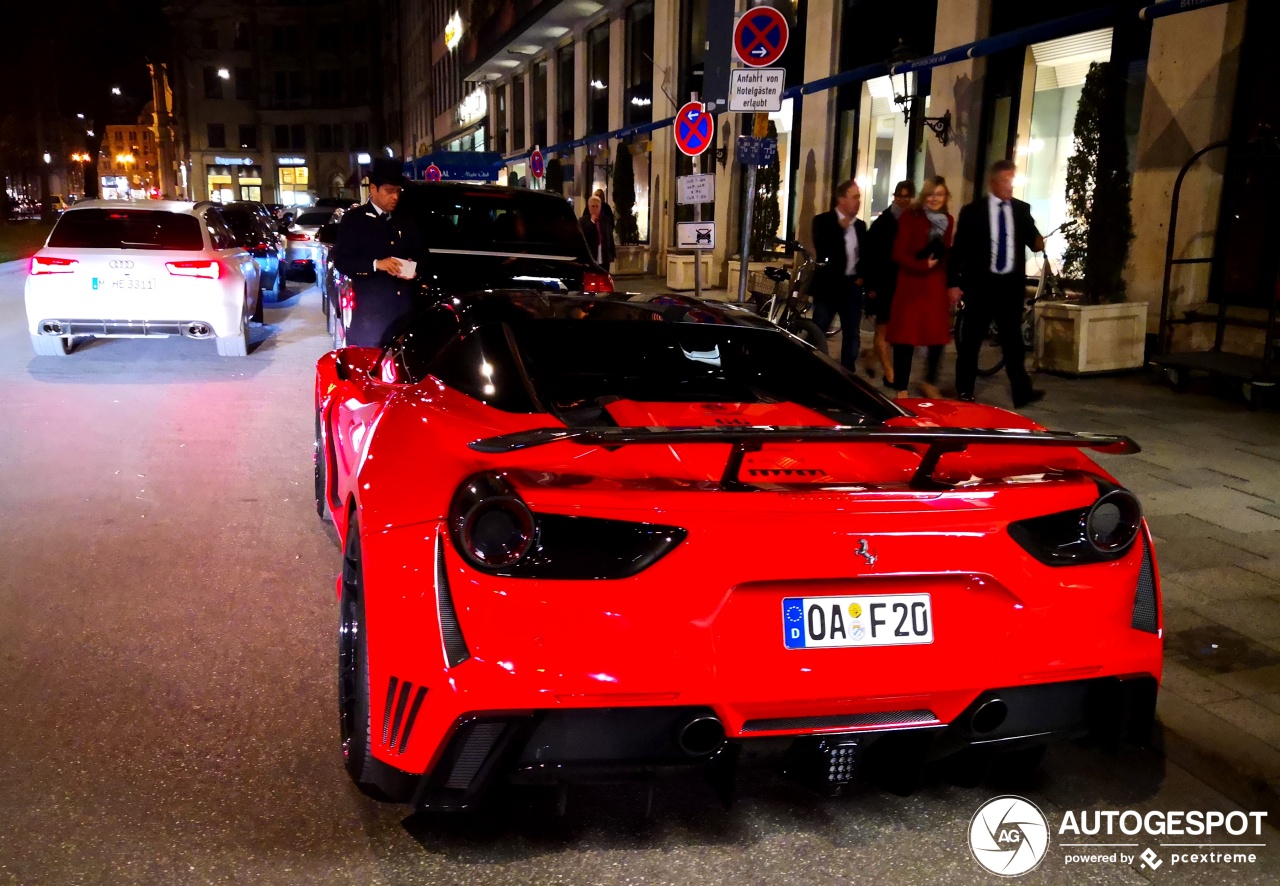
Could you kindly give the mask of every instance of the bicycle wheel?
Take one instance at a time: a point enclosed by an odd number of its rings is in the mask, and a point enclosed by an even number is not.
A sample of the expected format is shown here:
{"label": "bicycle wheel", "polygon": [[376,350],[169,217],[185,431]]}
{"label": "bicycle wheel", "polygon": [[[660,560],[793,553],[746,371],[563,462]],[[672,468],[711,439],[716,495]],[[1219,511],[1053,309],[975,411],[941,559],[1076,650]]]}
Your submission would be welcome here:
{"label": "bicycle wheel", "polygon": [[[989,377],[999,373],[1004,366],[1003,350],[1000,345],[998,332],[993,320],[982,342],[978,352],[977,373],[979,377]],[[964,311],[957,312],[954,333],[954,338],[957,348],[961,347],[964,340],[963,329],[963,323]]]}

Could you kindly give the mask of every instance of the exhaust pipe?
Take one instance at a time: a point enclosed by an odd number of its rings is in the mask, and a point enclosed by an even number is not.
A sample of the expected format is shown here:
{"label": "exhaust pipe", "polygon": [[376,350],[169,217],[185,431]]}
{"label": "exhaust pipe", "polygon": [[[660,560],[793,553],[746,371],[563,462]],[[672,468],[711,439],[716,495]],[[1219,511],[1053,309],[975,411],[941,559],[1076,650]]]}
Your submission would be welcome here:
{"label": "exhaust pipe", "polygon": [[683,717],[675,724],[674,735],[677,746],[686,754],[692,757],[699,757],[707,755],[718,749],[724,743],[725,731],[723,725],[717,717],[709,713],[692,713]]}
{"label": "exhaust pipe", "polygon": [[194,339],[203,339],[208,337],[212,334],[212,330],[208,324],[200,322],[191,322],[186,326],[185,335]]}
{"label": "exhaust pipe", "polygon": [[981,734],[990,733],[1001,725],[1007,717],[1008,707],[1004,701],[997,697],[983,702],[973,713],[970,718],[970,727],[973,732]]}
{"label": "exhaust pipe", "polygon": [[47,321],[41,324],[41,334],[58,336],[62,334],[62,328],[61,323],[54,321]]}

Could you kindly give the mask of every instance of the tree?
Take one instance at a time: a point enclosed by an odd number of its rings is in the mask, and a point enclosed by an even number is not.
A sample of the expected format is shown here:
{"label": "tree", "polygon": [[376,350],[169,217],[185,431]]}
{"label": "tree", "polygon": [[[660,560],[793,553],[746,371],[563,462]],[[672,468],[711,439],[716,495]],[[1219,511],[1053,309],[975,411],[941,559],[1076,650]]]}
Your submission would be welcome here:
{"label": "tree", "polygon": [[613,184],[614,206],[616,218],[615,231],[619,242],[624,245],[636,244],[640,240],[637,217],[634,208],[636,199],[633,158],[629,145],[620,141],[618,145],[617,156],[613,171]]}
{"label": "tree", "polygon": [[545,177],[546,189],[563,195],[564,187],[563,167],[559,158],[552,158],[546,162]]}
{"label": "tree", "polygon": [[1133,233],[1130,202],[1131,188],[1125,132],[1125,84],[1117,69],[1109,63],[1092,63],[1087,74],[1077,112],[1074,129],[1075,152],[1067,164],[1067,202],[1076,226],[1065,231],[1064,275],[1081,280],[1085,303],[1094,304],[1124,302],[1126,289],[1123,274]]}
{"label": "tree", "polygon": [[[756,178],[756,192],[751,223],[752,227],[750,241],[750,260],[763,261],[766,255],[774,252],[774,241],[781,219],[778,197],[780,186],[780,163],[776,154],[767,166],[758,168]],[[778,133],[775,123],[771,120],[768,125],[767,136],[776,142]]]}

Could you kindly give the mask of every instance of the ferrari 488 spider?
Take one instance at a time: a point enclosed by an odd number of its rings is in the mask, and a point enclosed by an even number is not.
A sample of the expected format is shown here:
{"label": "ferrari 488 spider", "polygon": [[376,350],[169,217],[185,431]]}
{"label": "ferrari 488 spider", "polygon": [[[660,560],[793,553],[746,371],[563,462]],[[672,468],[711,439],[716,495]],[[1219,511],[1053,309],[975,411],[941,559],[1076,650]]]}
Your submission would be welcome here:
{"label": "ferrari 488 spider", "polygon": [[510,292],[456,296],[428,309],[386,349],[341,348],[318,361],[316,384],[316,495],[320,515],[334,520],[341,539],[339,693],[342,746],[350,777],[370,795],[444,810],[471,807],[497,779],[550,784],[700,766],[724,780],[744,747],[777,747],[786,772],[817,788],[837,790],[865,771],[974,751],[1026,765],[1050,740],[1087,734],[1141,738],[1151,724],[1162,659],[1160,593],[1151,542],[1137,499],[1081,451],[1136,452],[1128,438],[1054,432],[997,408],[949,401],[888,401],[812,347],[749,314],[676,296],[635,303],[621,298]]}

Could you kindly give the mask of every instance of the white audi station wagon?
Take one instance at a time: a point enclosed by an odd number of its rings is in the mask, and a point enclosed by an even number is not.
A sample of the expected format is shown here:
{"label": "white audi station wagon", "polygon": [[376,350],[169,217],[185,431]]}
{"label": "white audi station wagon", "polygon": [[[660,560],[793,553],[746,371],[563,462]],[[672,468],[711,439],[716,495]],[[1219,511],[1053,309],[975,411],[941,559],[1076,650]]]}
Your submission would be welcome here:
{"label": "white audi station wagon", "polygon": [[77,340],[99,337],[127,338],[181,336],[196,339],[214,338],[220,356],[247,356],[250,322],[263,320],[258,270],[251,254],[239,245],[213,202],[148,201],[144,203],[94,200],[74,205],[61,216],[43,248],[33,256],[25,286],[25,303],[32,345],[37,356],[69,355]]}

